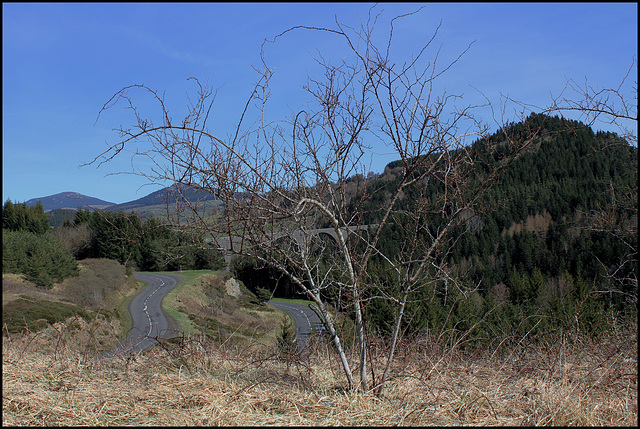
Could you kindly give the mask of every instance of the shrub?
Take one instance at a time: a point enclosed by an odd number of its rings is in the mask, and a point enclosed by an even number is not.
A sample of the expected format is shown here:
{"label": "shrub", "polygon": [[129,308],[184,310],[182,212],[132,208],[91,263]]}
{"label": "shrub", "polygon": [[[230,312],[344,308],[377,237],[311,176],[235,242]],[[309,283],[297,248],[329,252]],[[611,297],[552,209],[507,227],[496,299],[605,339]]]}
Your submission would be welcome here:
{"label": "shrub", "polygon": [[294,355],[297,349],[296,340],[296,335],[290,318],[287,314],[282,320],[280,332],[277,338],[277,346],[278,350],[283,356],[286,360]]}
{"label": "shrub", "polygon": [[76,259],[83,259],[90,254],[93,236],[93,232],[89,227],[87,223],[83,223],[75,226],[66,225],[55,228],[52,232],[55,237],[64,245],[66,249],[70,251]]}
{"label": "shrub", "polygon": [[268,290],[264,288],[258,287],[255,294],[257,299],[260,304],[264,304],[265,303],[271,299],[272,293]]}

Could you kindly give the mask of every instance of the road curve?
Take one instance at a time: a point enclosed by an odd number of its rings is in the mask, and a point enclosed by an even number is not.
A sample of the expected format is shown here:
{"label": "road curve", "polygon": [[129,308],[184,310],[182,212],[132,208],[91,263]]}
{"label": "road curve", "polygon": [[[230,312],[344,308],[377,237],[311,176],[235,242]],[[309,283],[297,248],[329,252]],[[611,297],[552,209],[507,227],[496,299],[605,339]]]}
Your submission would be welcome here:
{"label": "road curve", "polygon": [[298,304],[280,302],[271,300],[267,302],[278,309],[283,310],[290,314],[295,319],[297,341],[299,349],[303,349],[306,344],[307,339],[312,332],[324,333],[324,327],[320,319],[316,313],[307,306]]}
{"label": "road curve", "polygon": [[167,338],[177,333],[171,327],[168,319],[161,308],[161,301],[168,292],[175,287],[183,276],[175,274],[165,274],[136,272],[134,278],[148,283],[147,287],[130,301],[128,308],[132,318],[132,327],[126,338],[110,351],[104,353],[99,357],[103,358],[138,352],[157,344],[157,339]]}

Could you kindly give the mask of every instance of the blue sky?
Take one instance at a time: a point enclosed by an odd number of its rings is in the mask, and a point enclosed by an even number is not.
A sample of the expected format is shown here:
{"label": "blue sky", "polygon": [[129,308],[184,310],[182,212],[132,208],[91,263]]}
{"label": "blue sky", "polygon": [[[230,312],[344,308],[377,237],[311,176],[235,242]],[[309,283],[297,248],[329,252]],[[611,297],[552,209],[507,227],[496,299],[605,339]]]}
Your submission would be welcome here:
{"label": "blue sky", "polygon": [[[186,79],[193,75],[219,89],[213,114],[221,135],[226,135],[238,117],[257,77],[252,67],[259,65],[261,43],[295,25],[334,27],[336,17],[344,24],[356,26],[367,17],[370,3],[227,3],[55,4],[3,3],[3,59],[2,198],[18,202],[71,190],[120,204],[156,191],[159,186],[144,186],[148,180],[129,174],[110,174],[131,171],[129,155],[101,167],[80,165],[90,161],[118,138],[113,129],[131,122],[122,110],[109,110],[96,121],[100,109],[118,89],[131,84],[144,84],[165,93],[170,109],[177,113],[186,103],[186,91],[193,88]],[[473,41],[471,48],[442,80],[448,93],[463,94],[469,104],[480,99],[475,87],[496,103],[501,93],[532,105],[545,106],[562,90],[568,77],[600,87],[617,87],[637,55],[637,3],[513,3],[381,3],[375,9],[381,12],[380,29],[394,16],[423,8],[419,13],[403,20],[394,33],[397,58],[412,54],[432,34],[439,21],[443,21],[436,44],[442,48],[441,61],[455,57]],[[344,53],[335,37],[313,32],[295,32],[266,47],[267,60],[277,73],[272,88],[275,110],[270,114],[284,117],[306,101],[300,87],[314,70],[309,56],[319,51],[329,58],[339,60]],[[373,172],[380,172],[393,157],[377,152],[370,162]],[[631,71],[631,82],[623,88],[629,98],[637,73],[637,66]],[[597,129],[608,129],[606,123]]]}

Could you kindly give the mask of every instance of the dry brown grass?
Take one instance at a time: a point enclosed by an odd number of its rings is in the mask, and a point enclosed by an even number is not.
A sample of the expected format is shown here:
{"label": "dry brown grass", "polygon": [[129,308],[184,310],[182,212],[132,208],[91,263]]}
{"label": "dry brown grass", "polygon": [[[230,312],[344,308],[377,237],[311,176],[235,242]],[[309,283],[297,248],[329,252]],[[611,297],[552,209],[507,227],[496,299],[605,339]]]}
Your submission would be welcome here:
{"label": "dry brown grass", "polygon": [[325,343],[316,342],[308,359],[284,362],[274,349],[207,342],[194,337],[174,340],[133,358],[96,362],[78,352],[86,339],[78,334],[61,345],[57,333],[66,330],[62,324],[46,332],[3,339],[3,425],[414,425],[637,425],[637,330],[598,342],[580,341],[562,341],[544,346],[522,345],[509,349],[479,351],[473,354],[437,347],[420,339],[403,344],[394,367],[394,376],[380,397],[367,393],[346,392],[340,367]]}

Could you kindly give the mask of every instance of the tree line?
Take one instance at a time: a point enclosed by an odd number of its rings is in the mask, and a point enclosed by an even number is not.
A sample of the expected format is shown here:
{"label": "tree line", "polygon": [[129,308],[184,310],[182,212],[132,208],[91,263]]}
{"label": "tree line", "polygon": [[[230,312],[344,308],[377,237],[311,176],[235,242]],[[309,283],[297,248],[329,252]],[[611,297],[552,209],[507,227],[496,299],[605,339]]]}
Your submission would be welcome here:
{"label": "tree line", "polygon": [[90,238],[82,248],[78,249],[77,257],[102,257],[116,260],[123,264],[141,271],[174,271],[190,269],[218,269],[224,267],[224,260],[220,252],[206,248],[201,237],[190,233],[173,229],[159,220],[153,217],[144,221],[135,213],[96,211],[92,212],[79,208],[72,226],[69,221],[64,227],[71,231],[86,226],[90,232]]}
{"label": "tree line", "polygon": [[50,226],[42,206],[39,201],[34,207],[28,207],[25,203],[14,204],[8,199],[2,207],[3,245],[2,259],[3,273],[11,273],[24,274],[27,279],[39,285],[49,287],[67,277],[78,274],[78,265],[69,251],[52,235]]}
{"label": "tree line", "polygon": [[174,230],[153,217],[144,221],[134,213],[93,211],[79,207],[73,220],[52,229],[40,203],[28,208],[25,203],[15,204],[7,199],[2,208],[3,240],[3,273],[24,274],[27,279],[41,286],[49,287],[69,276],[76,275],[78,271],[78,261],[87,258],[105,258],[115,260],[131,269],[150,271],[197,269],[218,269],[224,266],[224,259],[219,252],[204,247],[200,238],[188,233]]}

